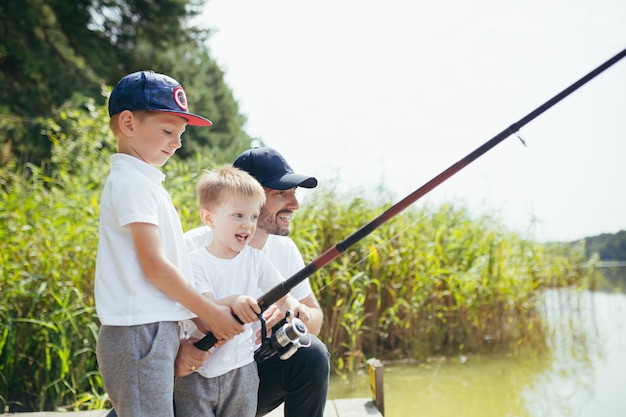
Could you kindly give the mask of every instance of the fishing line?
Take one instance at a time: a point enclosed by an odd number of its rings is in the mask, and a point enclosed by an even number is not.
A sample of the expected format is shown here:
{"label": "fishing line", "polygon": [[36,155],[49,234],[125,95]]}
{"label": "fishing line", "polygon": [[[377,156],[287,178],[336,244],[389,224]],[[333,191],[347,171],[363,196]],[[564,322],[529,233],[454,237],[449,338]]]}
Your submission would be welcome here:
{"label": "fishing line", "polygon": [[[458,161],[375,218],[342,241],[329,249],[299,271],[257,299],[258,306],[264,311],[272,304],[284,296],[296,285],[334,260],[350,247],[368,235],[380,226],[401,212],[419,199],[508,137],[515,134],[524,126],[589,81],[626,56],[626,48],[531,112]],[[198,348],[206,351],[216,343],[217,339],[212,333],[208,333],[205,337],[193,344]]]}

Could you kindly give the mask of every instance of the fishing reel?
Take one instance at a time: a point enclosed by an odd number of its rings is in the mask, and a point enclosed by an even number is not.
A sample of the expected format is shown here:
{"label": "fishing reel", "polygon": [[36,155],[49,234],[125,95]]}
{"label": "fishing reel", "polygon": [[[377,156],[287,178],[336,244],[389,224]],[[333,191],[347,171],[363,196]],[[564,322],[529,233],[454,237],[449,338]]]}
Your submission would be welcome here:
{"label": "fishing reel", "polygon": [[293,316],[292,312],[288,311],[282,320],[272,327],[270,336],[267,335],[267,329],[265,320],[260,313],[259,317],[261,324],[261,346],[255,351],[254,358],[257,363],[261,363],[278,353],[281,360],[287,360],[301,347],[306,347],[310,346],[311,342],[310,336],[304,323],[299,319]]}

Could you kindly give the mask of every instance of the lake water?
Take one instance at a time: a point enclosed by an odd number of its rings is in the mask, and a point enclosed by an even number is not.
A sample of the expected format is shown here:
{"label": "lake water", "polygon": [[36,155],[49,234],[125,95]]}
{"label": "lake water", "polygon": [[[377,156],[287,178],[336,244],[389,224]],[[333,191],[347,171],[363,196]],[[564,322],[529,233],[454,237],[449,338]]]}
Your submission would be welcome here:
{"label": "lake water", "polygon": [[[466,356],[439,358],[424,363],[386,364],[384,370],[385,417],[421,416],[439,417],[626,417],[626,294],[620,293],[557,291],[546,291],[545,315],[550,331],[548,352],[530,353],[507,356]],[[331,378],[329,398],[348,398],[371,397],[367,372],[346,382],[335,377]]]}

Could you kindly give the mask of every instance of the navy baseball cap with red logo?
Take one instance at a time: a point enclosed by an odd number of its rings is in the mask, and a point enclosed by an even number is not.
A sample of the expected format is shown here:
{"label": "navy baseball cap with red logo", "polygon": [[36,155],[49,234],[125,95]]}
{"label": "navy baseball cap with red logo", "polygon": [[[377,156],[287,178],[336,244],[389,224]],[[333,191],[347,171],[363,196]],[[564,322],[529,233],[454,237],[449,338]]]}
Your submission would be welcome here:
{"label": "navy baseball cap with red logo", "polygon": [[189,125],[198,126],[211,126],[212,122],[204,117],[193,114],[188,111],[188,104],[185,92],[181,85],[174,79],[166,75],[157,73],[153,71],[139,71],[128,75],[120,80],[111,93],[108,106],[110,117],[125,110],[134,111],[142,110],[175,114],[187,120]]}

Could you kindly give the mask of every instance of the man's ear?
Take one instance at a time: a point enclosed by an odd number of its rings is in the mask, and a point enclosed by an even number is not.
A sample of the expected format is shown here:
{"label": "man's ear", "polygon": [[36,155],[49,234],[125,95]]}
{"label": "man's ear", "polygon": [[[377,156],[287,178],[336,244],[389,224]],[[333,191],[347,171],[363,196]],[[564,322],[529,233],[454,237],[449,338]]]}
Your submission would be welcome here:
{"label": "man's ear", "polygon": [[120,130],[124,135],[129,137],[133,136],[135,119],[133,113],[128,110],[124,110],[119,114],[118,121],[119,126]]}
{"label": "man's ear", "polygon": [[214,224],[213,219],[211,212],[207,209],[201,209],[200,211],[200,215],[202,222],[206,225],[212,228]]}

